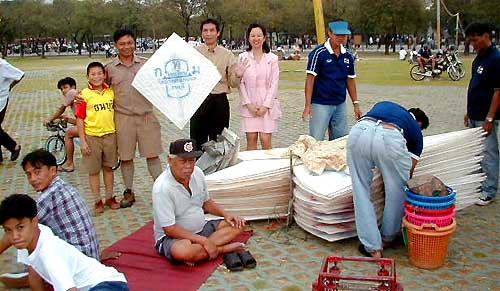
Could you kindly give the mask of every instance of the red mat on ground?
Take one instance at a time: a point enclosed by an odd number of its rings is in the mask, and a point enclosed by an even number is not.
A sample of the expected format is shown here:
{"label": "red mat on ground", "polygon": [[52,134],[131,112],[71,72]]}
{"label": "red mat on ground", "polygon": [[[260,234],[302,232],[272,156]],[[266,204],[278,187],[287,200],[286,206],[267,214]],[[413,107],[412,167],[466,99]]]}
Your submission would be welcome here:
{"label": "red mat on ground", "polygon": [[[149,222],[138,230],[130,235],[118,241],[105,251],[118,251],[122,255],[117,259],[104,261],[104,264],[114,267],[126,275],[130,290],[134,291],[138,290],[143,291],[176,290],[184,291],[197,290],[216,269],[224,261],[220,255],[217,259],[197,264],[195,266],[181,265],[172,265],[169,260],[159,255],[154,247],[153,228],[153,222]],[[251,237],[251,232],[243,232],[233,241],[240,242],[245,242]]]}

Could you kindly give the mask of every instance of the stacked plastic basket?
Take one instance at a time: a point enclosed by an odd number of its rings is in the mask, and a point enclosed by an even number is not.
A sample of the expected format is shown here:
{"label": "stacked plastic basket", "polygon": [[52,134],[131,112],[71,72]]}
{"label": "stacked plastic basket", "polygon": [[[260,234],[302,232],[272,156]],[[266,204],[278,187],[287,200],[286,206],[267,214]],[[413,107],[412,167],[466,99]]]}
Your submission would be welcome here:
{"label": "stacked plastic basket", "polygon": [[403,224],[406,241],[408,246],[409,257],[412,264],[420,268],[429,269],[433,269],[441,267],[444,263],[448,252],[448,248],[452,235],[456,229],[455,212],[455,200],[456,192],[452,189],[448,187],[449,194],[445,196],[424,196],[406,189],[406,194],[405,215],[403,219]]}

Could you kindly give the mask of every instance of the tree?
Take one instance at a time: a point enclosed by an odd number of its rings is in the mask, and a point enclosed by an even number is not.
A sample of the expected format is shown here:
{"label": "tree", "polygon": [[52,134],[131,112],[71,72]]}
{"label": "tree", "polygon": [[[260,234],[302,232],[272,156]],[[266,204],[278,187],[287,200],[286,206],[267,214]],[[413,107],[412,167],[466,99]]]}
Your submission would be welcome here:
{"label": "tree", "polygon": [[1,53],[4,58],[7,54],[8,44],[14,40],[16,31],[16,20],[14,11],[14,7],[8,2],[0,2],[0,43]]}
{"label": "tree", "polygon": [[353,6],[356,12],[353,16],[353,27],[366,33],[378,34],[382,35],[385,43],[385,54],[389,54],[389,46],[390,38],[396,35],[411,32],[419,32],[424,31],[426,24],[423,3],[419,0],[408,0],[404,1],[392,0],[380,0],[376,1],[370,0],[356,0]]}
{"label": "tree", "polygon": [[173,0],[171,1],[173,9],[172,9],[182,22],[185,35],[185,40],[187,41],[189,40],[192,17],[202,14],[203,10],[207,3],[207,0]]}

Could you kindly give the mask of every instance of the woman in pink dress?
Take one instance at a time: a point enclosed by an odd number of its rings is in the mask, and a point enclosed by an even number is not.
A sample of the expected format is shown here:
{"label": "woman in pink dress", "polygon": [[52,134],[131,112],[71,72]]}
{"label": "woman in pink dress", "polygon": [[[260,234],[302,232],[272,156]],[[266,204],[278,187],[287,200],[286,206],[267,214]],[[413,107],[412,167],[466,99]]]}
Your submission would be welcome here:
{"label": "woman in pink dress", "polygon": [[247,150],[253,150],[257,149],[257,141],[260,139],[262,149],[272,149],[272,133],[276,131],[277,127],[277,122],[281,115],[281,110],[278,98],[278,85],[279,77],[278,56],[270,52],[270,48],[266,41],[267,30],[260,24],[252,24],[247,28],[246,37],[248,46],[247,51],[240,54],[239,58],[241,63],[246,65],[246,69],[243,74],[240,85],[240,103],[239,107],[242,118],[242,129],[246,133],[247,143]]}

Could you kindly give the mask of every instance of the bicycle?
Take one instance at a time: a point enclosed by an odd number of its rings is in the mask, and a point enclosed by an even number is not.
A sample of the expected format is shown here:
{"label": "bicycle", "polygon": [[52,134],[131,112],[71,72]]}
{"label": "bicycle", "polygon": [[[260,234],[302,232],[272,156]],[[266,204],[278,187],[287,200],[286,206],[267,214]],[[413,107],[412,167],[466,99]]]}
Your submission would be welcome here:
{"label": "bicycle", "polygon": [[[67,151],[65,143],[65,138],[67,127],[67,121],[61,119],[56,120],[58,121],[53,121],[46,125],[47,130],[55,133],[46,140],[45,145],[45,150],[51,153],[55,156],[57,165],[60,166],[66,162],[67,158]],[[117,164],[111,170],[115,170],[120,167],[121,163],[120,159],[118,159]],[[75,145],[79,145],[79,139],[75,140]]]}
{"label": "bicycle", "polygon": [[62,119],[58,119],[60,120],[50,122],[47,126],[47,130],[55,133],[46,140],[45,145],[45,150],[46,150],[54,155],[56,159],[56,162],[58,166],[62,165],[66,162],[67,158],[67,152],[65,142],[65,138],[67,127],[67,122]]}

